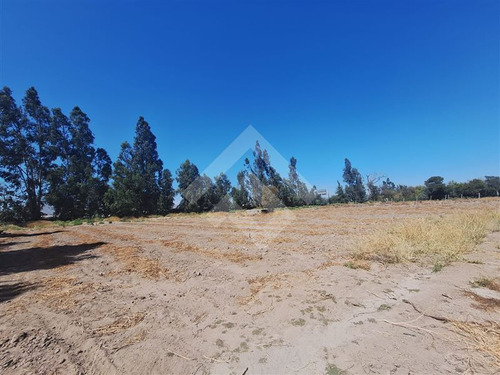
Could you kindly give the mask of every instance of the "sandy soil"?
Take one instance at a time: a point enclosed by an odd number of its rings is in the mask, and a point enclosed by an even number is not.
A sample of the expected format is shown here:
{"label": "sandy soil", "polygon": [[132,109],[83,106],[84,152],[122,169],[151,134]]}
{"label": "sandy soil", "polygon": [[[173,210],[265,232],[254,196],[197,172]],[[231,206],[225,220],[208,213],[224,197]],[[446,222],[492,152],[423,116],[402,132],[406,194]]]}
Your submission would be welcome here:
{"label": "sandy soil", "polygon": [[[374,263],[369,270],[344,267],[357,238],[405,218],[444,214],[457,210],[499,206],[500,200],[483,200],[340,206],[281,211],[267,214],[247,212],[194,215],[180,215],[129,222],[117,222],[69,227],[49,226],[5,233],[0,238],[0,373],[115,374],[277,374],[387,374],[500,373],[499,360],[487,352],[492,348],[488,338],[500,333],[493,322],[500,322],[499,292],[485,288],[472,288],[470,281],[480,277],[496,278],[500,273],[500,232],[490,233],[481,245],[462,262],[457,262],[434,273],[430,265],[407,264],[386,266]],[[491,326],[488,337],[480,333],[470,336],[463,329],[465,325],[474,333]]]}

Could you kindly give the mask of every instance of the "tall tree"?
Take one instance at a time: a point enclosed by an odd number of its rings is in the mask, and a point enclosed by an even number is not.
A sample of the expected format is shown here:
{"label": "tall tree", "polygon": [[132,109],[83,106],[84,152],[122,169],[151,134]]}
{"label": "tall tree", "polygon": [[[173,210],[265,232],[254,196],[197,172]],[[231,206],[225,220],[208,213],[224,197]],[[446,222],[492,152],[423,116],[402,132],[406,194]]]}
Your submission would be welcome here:
{"label": "tall tree", "polygon": [[498,176],[485,176],[486,192],[487,195],[492,196],[499,196],[500,194],[500,177]]}
{"label": "tall tree", "polygon": [[159,182],[160,194],[158,204],[158,213],[164,215],[170,212],[174,204],[175,192],[173,185],[173,180],[171,172],[167,169],[165,169],[162,174],[162,176]]}
{"label": "tall tree", "polygon": [[187,159],[179,168],[176,172],[178,185],[178,192],[181,196],[181,201],[178,208],[185,212],[199,212],[202,210],[197,201],[205,194],[211,194],[211,191],[202,190],[205,185],[201,180],[198,168]]}
{"label": "tall tree", "polygon": [[257,207],[262,207],[262,191],[263,187],[269,185],[270,163],[270,159],[267,150],[262,150],[258,141],[257,140],[253,152],[253,163],[247,157],[245,160],[245,166],[247,170],[246,176],[248,180],[248,185],[250,189],[250,195],[253,205]]}
{"label": "tall tree", "polygon": [[233,187],[231,193],[232,199],[236,209],[248,209],[254,207],[252,203],[246,177],[246,171],[239,171],[237,177],[238,187]]}
{"label": "tall tree", "polygon": [[[281,194],[287,192],[286,187],[287,181],[285,181],[271,164],[269,155],[267,150],[261,148],[260,144],[257,140],[253,152],[253,159],[251,162],[247,157],[245,160],[245,171],[243,175],[246,180],[245,187],[249,194],[250,204],[253,207],[261,207],[267,203],[265,202],[274,202],[274,197],[272,200],[270,195],[275,195],[279,201],[282,197]],[[263,203],[263,193],[264,187],[266,190],[266,198]],[[234,192],[238,195],[237,191]]]}
{"label": "tall tree", "polygon": [[41,103],[36,89],[32,87],[27,90],[23,102],[23,109],[17,107],[11,91],[7,86],[0,91],[0,152],[1,168],[0,176],[13,189],[22,193],[26,200],[28,219],[40,219],[42,210],[44,197],[48,184],[48,176],[52,167],[52,163],[56,157],[53,151],[51,140],[51,120],[49,110]]}
{"label": "tall tree", "polygon": [[158,200],[160,197],[160,192],[159,181],[162,176],[163,164],[159,157],[157,150],[156,138],[152,132],[150,126],[141,115],[136,125],[135,135],[132,154],[132,170],[138,177],[139,210],[141,215],[156,214]]}
{"label": "tall tree", "polygon": [[424,182],[426,189],[428,198],[431,199],[442,199],[445,197],[446,193],[446,186],[443,181],[444,181],[444,178],[440,176],[433,176],[428,179]]}
{"label": "tall tree", "polygon": [[126,216],[140,216],[140,209],[138,203],[140,200],[138,187],[140,182],[138,175],[134,174],[132,168],[133,151],[131,145],[127,142],[122,142],[121,149],[119,155],[114,164],[113,173],[113,188],[106,193],[106,204],[109,208],[111,213],[121,217]]}
{"label": "tall tree", "polygon": [[229,179],[226,174],[222,173],[215,177],[214,191],[213,198],[213,203],[215,210],[220,211],[229,211],[231,203],[230,198],[231,187],[231,183]]}
{"label": "tall tree", "polygon": [[[5,185],[2,189],[3,195],[2,202],[2,209],[6,212],[14,209],[7,195],[16,195],[20,196],[19,200],[23,202],[27,199],[28,191],[33,179],[29,161],[32,149],[25,135],[25,125],[26,119],[12,96],[12,92],[8,87],[4,87],[0,92],[0,178],[4,179]],[[21,219],[28,219],[31,213],[23,207]],[[11,214],[4,214],[5,218],[11,217]]]}
{"label": "tall tree", "polygon": [[380,188],[377,184],[384,176],[374,173],[375,174],[370,174],[366,176],[366,180],[367,182],[366,186],[368,190],[368,199],[372,201],[376,201],[379,199],[380,193]]}
{"label": "tall tree", "polygon": [[487,195],[487,187],[486,182],[480,179],[473,179],[464,184],[464,188],[463,192],[464,196],[473,197],[477,197],[481,196],[483,197]]}
{"label": "tall tree", "polygon": [[335,195],[330,198],[330,203],[345,203],[349,202],[349,198],[345,192],[343,187],[342,186],[338,180],[337,182],[337,186]]}
{"label": "tall tree", "polygon": [[47,195],[47,203],[53,207],[54,211],[54,216],[63,219],[71,219],[71,206],[73,202],[69,187],[70,159],[72,151],[72,147],[71,143],[72,139],[71,130],[72,125],[68,117],[64,114],[60,108],[54,108],[52,112],[51,137],[58,157],[57,164],[51,171],[49,178],[49,187]]}
{"label": "tall tree", "polygon": [[363,184],[363,180],[361,175],[357,169],[352,167],[351,162],[346,157],[345,161],[345,165],[343,173],[343,177],[344,181],[347,185],[345,189],[345,192],[349,200],[353,202],[362,202],[366,200],[366,192],[365,188]]}
{"label": "tall tree", "polygon": [[90,118],[78,107],[74,107],[68,119],[59,108],[54,108],[52,112],[51,135],[58,159],[50,174],[50,187],[47,194],[47,201],[54,209],[54,216],[64,220],[106,214],[104,197],[108,188],[108,181],[111,174],[111,161],[106,151],[102,148],[94,149],[94,136],[89,126]]}
{"label": "tall tree", "polygon": [[387,200],[393,200],[395,196],[396,192],[396,186],[394,182],[393,182],[388,178],[385,179],[387,180],[382,181],[382,186],[380,190],[380,193],[383,199]]}
{"label": "tall tree", "polygon": [[50,142],[51,128],[51,118],[49,109],[42,104],[35,88],[32,87],[27,90],[23,101],[24,111],[27,117],[26,126],[26,137],[32,148],[32,153],[29,163],[31,164],[30,169],[32,169],[32,179],[28,189],[28,205],[32,220],[40,218],[43,206],[43,199],[48,183],[48,177],[51,167],[51,163],[55,160],[56,156]]}
{"label": "tall tree", "polygon": [[11,187],[4,184],[0,184],[0,223],[13,222],[24,222],[28,216],[28,213],[25,206],[23,197],[18,195],[20,193]]}
{"label": "tall tree", "polygon": [[93,189],[94,178],[93,162],[95,155],[95,149],[93,146],[94,136],[89,126],[90,118],[76,105],[70,113],[71,129],[70,127],[71,139],[71,146],[69,162],[69,173],[67,185],[71,199],[71,204],[67,207],[68,211],[67,216],[71,218],[90,216],[95,213],[91,212],[93,195],[91,193]]}
{"label": "tall tree", "polygon": [[109,188],[108,183],[112,173],[111,159],[105,149],[97,148],[95,154],[93,162],[94,178],[93,176],[89,212],[91,215],[102,214],[108,214],[109,212],[105,203],[105,196]]}
{"label": "tall tree", "polygon": [[[292,195],[292,199],[286,198],[282,196],[283,203],[287,206],[300,206],[308,204],[312,204],[317,200],[316,193],[315,194],[316,188],[313,187],[310,191],[306,184],[301,180],[297,171],[297,160],[295,157],[291,157],[289,165],[289,175],[287,183],[290,186]],[[290,193],[287,192],[283,194]]]}

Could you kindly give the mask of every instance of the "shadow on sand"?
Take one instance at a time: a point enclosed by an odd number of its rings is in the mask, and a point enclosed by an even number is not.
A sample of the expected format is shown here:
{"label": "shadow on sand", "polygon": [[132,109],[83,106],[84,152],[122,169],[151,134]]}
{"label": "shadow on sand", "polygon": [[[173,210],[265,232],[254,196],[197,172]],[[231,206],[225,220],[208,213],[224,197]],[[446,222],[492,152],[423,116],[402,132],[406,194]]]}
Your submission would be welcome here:
{"label": "shadow on sand", "polygon": [[23,272],[27,272],[37,270],[49,269],[75,263],[75,262],[96,257],[95,255],[87,254],[88,251],[99,247],[105,244],[105,242],[96,242],[93,243],[44,247],[38,247],[16,250],[0,251],[0,276]]}
{"label": "shadow on sand", "polygon": [[53,231],[46,232],[28,233],[13,233],[9,232],[9,233],[4,232],[0,232],[0,238],[8,238],[27,237],[32,237],[36,236],[54,234],[64,232],[61,230],[57,230]]}
{"label": "shadow on sand", "polygon": [[12,283],[4,282],[6,283],[0,282],[0,303],[8,301],[24,293],[38,288],[40,284],[32,284],[24,282],[16,282]]}

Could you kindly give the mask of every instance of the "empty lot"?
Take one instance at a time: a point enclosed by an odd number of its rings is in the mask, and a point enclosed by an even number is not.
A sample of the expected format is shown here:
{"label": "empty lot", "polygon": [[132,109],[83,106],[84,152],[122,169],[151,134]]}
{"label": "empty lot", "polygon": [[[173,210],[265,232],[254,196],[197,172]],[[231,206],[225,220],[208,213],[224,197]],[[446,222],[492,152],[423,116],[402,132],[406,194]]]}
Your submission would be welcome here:
{"label": "empty lot", "polygon": [[[0,372],[11,373],[202,374],[309,374],[365,374],[495,373],[499,371],[500,331],[500,293],[495,288],[500,272],[500,233],[492,228],[475,250],[441,269],[427,260],[392,264],[369,258],[360,259],[353,257],[374,233],[383,233],[399,223],[420,218],[445,218],[458,212],[499,212],[500,199],[349,205],[283,210],[265,214],[256,211],[182,215],[127,221],[111,220],[75,226],[62,226],[51,223],[36,223],[20,230],[8,230],[0,236]],[[491,280],[490,287],[477,280]]]}

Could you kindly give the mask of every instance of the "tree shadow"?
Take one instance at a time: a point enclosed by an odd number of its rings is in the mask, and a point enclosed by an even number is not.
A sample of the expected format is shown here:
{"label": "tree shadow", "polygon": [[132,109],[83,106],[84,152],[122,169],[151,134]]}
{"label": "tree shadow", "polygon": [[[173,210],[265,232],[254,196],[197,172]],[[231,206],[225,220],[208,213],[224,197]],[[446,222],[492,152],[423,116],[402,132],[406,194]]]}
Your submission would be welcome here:
{"label": "tree shadow", "polygon": [[0,243],[0,249],[2,249],[4,247],[8,247],[13,246],[19,244],[28,243],[28,241],[17,241],[15,242],[10,242]]}
{"label": "tree shadow", "polygon": [[68,245],[45,247],[46,248],[38,247],[18,250],[0,251],[0,276],[11,274],[31,271],[35,270],[50,269],[74,263],[81,260],[95,258],[95,255],[85,254],[90,250],[97,248],[105,244],[105,242],[98,242],[94,243],[73,245]]}
{"label": "tree shadow", "polygon": [[54,234],[64,232],[61,230],[56,230],[54,231],[45,232],[31,233],[20,233],[0,232],[0,238],[7,238],[26,237],[32,237],[36,236]]}
{"label": "tree shadow", "polygon": [[23,282],[16,282],[14,283],[0,283],[0,303],[5,302],[11,300],[20,295],[31,290],[37,289],[41,285]]}

